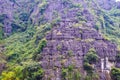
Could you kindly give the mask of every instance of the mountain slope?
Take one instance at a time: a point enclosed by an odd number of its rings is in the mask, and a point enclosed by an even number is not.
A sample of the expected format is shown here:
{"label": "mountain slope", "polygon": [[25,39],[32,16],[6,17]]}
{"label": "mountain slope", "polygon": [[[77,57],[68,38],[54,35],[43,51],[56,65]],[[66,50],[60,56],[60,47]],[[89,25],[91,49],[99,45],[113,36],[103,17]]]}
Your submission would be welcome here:
{"label": "mountain slope", "polygon": [[[97,50],[97,55],[101,58],[103,58],[103,54],[105,54],[109,59],[116,62],[115,58],[116,54],[120,52],[118,51],[120,43],[119,39],[120,35],[119,29],[120,25],[120,2],[116,2],[113,0],[98,0],[100,1],[92,0],[40,0],[42,1],[36,0],[1,0],[0,3],[0,37],[1,41],[4,41],[4,44],[1,44],[5,47],[5,51],[2,53],[2,57],[4,52],[6,62],[7,60],[6,69],[2,72],[8,75],[12,72],[14,74],[22,74],[19,76],[16,75],[12,77],[16,77],[21,80],[28,79],[29,79],[32,74],[34,74],[31,79],[35,80],[40,79],[43,75],[44,70],[40,66],[39,60],[41,62],[42,60],[40,59],[42,55],[39,53],[44,53],[44,46],[48,47],[49,41],[49,39],[46,41],[45,37],[50,34],[51,31],[54,30],[59,29],[58,34],[61,35],[61,32],[65,35],[62,35],[62,39],[67,38],[69,40],[64,43],[65,42],[61,42],[61,44],[66,45],[66,43],[70,43],[72,45],[72,42],[69,42],[70,39],[74,37],[78,37],[74,40],[73,39],[73,44],[77,44],[72,47],[75,48],[77,46],[81,49],[78,45],[80,43],[85,45],[85,50],[84,54],[86,54],[89,50],[88,51],[88,47],[86,51],[86,46],[91,47],[88,45],[92,45],[92,47],[97,46],[101,46],[100,50],[95,49],[96,52]],[[60,24],[62,22],[66,22],[67,20],[67,23],[63,23],[59,25],[60,29],[55,26],[56,24]],[[96,36],[100,36],[100,40],[96,40]],[[74,28],[76,31],[75,35],[74,32],[69,32],[70,31],[68,30],[74,31]],[[57,40],[56,40],[54,44],[59,44]],[[119,59],[116,66],[119,67]],[[64,68],[62,69],[68,72],[68,69]],[[48,58],[46,54],[43,58]],[[114,59],[109,58],[111,56],[115,57],[114,58]],[[81,40],[81,35],[84,35]],[[34,70],[35,66],[36,67],[38,68]],[[64,30],[68,32],[64,33]],[[66,46],[69,48],[70,46],[71,45]],[[56,49],[56,46],[52,47]],[[0,75],[4,76],[6,75],[2,74]],[[56,73],[60,74],[59,71]],[[79,31],[79,27],[80,27],[80,33]],[[33,72],[29,74],[28,75],[29,72]],[[105,48],[105,53],[104,50],[104,46]],[[62,28],[63,26],[64,24],[64,28]],[[69,28],[72,26],[73,28]],[[62,46],[58,46],[58,48],[60,47]],[[42,59],[45,60],[46,62],[46,59]],[[74,34],[74,36],[70,36],[73,35]],[[83,58],[82,61],[84,61]],[[67,29],[65,28],[68,27]],[[78,40],[77,42],[75,41]],[[81,51],[83,50],[78,50]],[[70,53],[72,52],[71,50]],[[58,63],[59,65],[59,60]],[[37,70],[38,72],[35,71]]]}
{"label": "mountain slope", "polygon": [[[98,56],[98,61],[91,64],[89,65],[94,65],[95,73],[96,71],[98,78],[98,80],[100,80],[100,75],[98,75],[100,73],[99,71],[104,74],[102,71],[102,70],[108,74],[107,71],[108,70],[114,66],[116,65],[109,65],[109,63],[111,64],[117,61],[115,61],[117,50],[118,52],[116,45],[109,41],[104,39],[94,28],[90,28],[81,26],[75,26],[75,24],[78,24],[74,21],[61,21],[60,24],[55,25],[53,29],[52,29],[50,33],[49,32],[46,38],[47,40],[47,45],[43,50],[42,55],[40,61],[43,69],[44,69],[46,77],[45,75],[44,80],[48,80],[49,78],[53,80],[57,80],[56,79],[60,80],[64,80],[64,77],[69,80],[75,79],[76,78],[74,78],[76,74],[74,72],[78,71],[79,75],[86,75],[86,72],[84,70],[84,66],[83,66],[85,63],[84,58],[89,54],[91,50],[94,50],[96,55]],[[69,72],[67,76],[63,75],[62,70],[64,68],[66,69],[70,67],[68,66],[72,66],[72,74],[71,78],[66,78],[71,75],[70,74]],[[109,59],[108,63],[104,62],[102,63],[101,60],[103,59],[105,62],[106,60],[107,57]],[[103,70],[102,68],[102,64],[104,64]],[[107,76],[103,76],[107,79],[108,79]],[[80,80],[80,78],[78,78],[75,80]],[[90,54],[91,57],[92,56],[94,54]],[[84,77],[82,76],[80,77],[84,79]],[[88,73],[87,73],[88,76],[90,74]],[[104,80],[106,79],[101,79]],[[81,72],[83,73],[80,73]]]}

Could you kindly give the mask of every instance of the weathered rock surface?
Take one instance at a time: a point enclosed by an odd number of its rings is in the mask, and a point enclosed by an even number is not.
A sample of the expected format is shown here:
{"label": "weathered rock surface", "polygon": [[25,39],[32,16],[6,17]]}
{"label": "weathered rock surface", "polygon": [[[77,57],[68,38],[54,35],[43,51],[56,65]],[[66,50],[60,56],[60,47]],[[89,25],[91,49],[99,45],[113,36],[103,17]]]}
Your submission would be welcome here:
{"label": "weathered rock surface", "polygon": [[[24,21],[18,20],[16,21],[16,17],[19,18],[19,17],[20,13],[28,12],[30,20],[32,19],[33,24],[39,24],[47,22],[51,22],[55,20],[56,18],[65,19],[63,22],[63,20],[53,28],[49,34],[47,34],[46,38],[48,42],[42,53],[41,65],[44,69],[45,71],[45,75],[44,80],[48,80],[49,77],[53,79],[50,80],[61,80],[61,68],[63,67],[67,67],[70,65],[75,65],[76,70],[77,69],[81,69],[81,73],[83,70],[83,58],[91,48],[94,48],[99,58],[103,58],[108,57],[109,60],[114,62],[115,61],[115,57],[117,53],[117,48],[115,44],[109,41],[104,39],[94,28],[96,23],[98,19],[96,17],[100,18],[99,17],[100,12],[101,14],[101,10],[98,9],[101,8],[105,10],[110,10],[117,4],[117,8],[120,9],[120,2],[116,2],[113,0],[98,0],[97,2],[91,1],[90,4],[88,0],[70,0],[72,1],[66,0],[46,0],[49,2],[41,7],[41,5],[42,1],[37,0],[37,4],[31,4],[36,1],[34,0],[16,0],[16,4],[15,2],[11,2],[11,0],[0,0],[0,15],[4,14],[6,15],[3,23],[4,31],[5,35],[10,35],[12,31],[13,27],[10,25],[13,23],[19,24],[23,27],[26,27],[24,26],[23,25]],[[90,7],[97,13],[96,16],[87,8]],[[78,23],[78,21],[84,21],[81,26],[73,26]],[[100,63],[99,61],[96,65],[96,70],[101,68],[99,67],[102,65],[98,63]],[[3,68],[5,64],[0,64],[1,68],[0,67],[0,72]],[[118,62],[115,66],[120,67],[119,63]],[[97,6],[96,2],[97,3],[99,4]],[[105,79],[104,77],[102,80]],[[18,13],[19,13],[19,14],[15,14]]]}
{"label": "weathered rock surface", "polygon": [[[90,4],[92,9],[93,8],[95,11],[99,10],[97,5],[96,3],[103,9],[107,10],[111,10],[113,7],[117,5],[118,10],[120,7],[120,2],[115,2],[115,0],[102,0],[96,1],[92,1],[91,0],[92,4],[88,1],[80,0],[65,1],[59,0],[47,0],[47,1],[45,4],[43,1],[27,0],[20,0],[22,1],[17,0],[13,1],[9,0],[1,0],[0,3],[0,15],[4,14],[8,17],[4,20],[4,29],[5,35],[10,35],[12,31],[13,27],[10,25],[13,23],[21,25],[25,22],[23,22],[19,20],[17,20],[17,23],[15,19],[18,18],[19,18],[19,14],[24,13],[28,13],[29,15],[29,19],[33,21],[31,22],[36,25],[39,24],[41,24],[47,22],[51,22],[57,18],[60,18],[65,19],[65,18],[73,20],[78,19],[84,20],[90,24],[92,23],[93,25],[95,22],[95,16],[90,12],[88,8],[90,6],[87,4]],[[80,6],[82,7],[77,7]],[[40,20],[43,19],[42,21]],[[24,27],[23,25],[22,27]]]}
{"label": "weathered rock surface", "polygon": [[[111,61],[115,61],[115,57],[117,53],[117,48],[115,44],[111,42],[106,40],[94,29],[89,27],[79,26],[77,27],[73,26],[69,26],[69,24],[72,24],[75,22],[70,20],[68,24],[68,21],[64,21],[59,24],[55,26],[54,27],[50,32],[50,33],[47,34],[46,38],[48,42],[47,41],[47,46],[43,49],[41,62],[41,66],[44,68],[46,76],[45,75],[45,80],[47,80],[51,75],[54,77],[50,79],[52,80],[56,80],[56,78],[62,79],[61,78],[61,71],[62,67],[68,67],[70,65],[74,65],[75,67],[75,68],[83,70],[83,59],[84,57],[91,48],[93,48],[95,49],[97,54],[99,57],[99,58],[103,58],[108,57],[109,60]],[[97,67],[96,68],[100,69],[100,64],[98,61],[98,64],[96,64]],[[57,70],[59,70],[57,75],[60,75],[58,76],[60,77],[56,76]]]}

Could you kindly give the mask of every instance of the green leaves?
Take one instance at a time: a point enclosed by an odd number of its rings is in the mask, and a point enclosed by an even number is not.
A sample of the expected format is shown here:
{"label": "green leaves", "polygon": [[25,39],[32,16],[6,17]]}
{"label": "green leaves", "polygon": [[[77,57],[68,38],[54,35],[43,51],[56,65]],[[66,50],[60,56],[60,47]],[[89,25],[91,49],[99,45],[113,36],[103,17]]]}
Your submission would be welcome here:
{"label": "green leaves", "polygon": [[120,69],[118,68],[113,68],[111,71],[111,75],[114,80],[120,80]]}
{"label": "green leaves", "polygon": [[0,22],[0,40],[2,40],[4,35],[3,26]]}
{"label": "green leaves", "polygon": [[95,51],[92,50],[88,52],[84,59],[84,61],[89,63],[90,64],[96,63],[98,61],[98,57]]}
{"label": "green leaves", "polygon": [[24,67],[22,66],[15,65],[17,66],[15,67],[11,67],[11,69],[4,71],[3,71],[1,76],[2,78],[2,80],[23,80],[23,71]]}
{"label": "green leaves", "polygon": [[47,44],[47,40],[46,39],[42,39],[39,43],[37,49],[36,48],[36,53],[40,53]]}
{"label": "green leaves", "polygon": [[90,49],[88,53],[86,54],[84,58],[84,62],[83,66],[84,70],[88,71],[87,72],[87,75],[93,75],[94,69],[93,65],[98,61],[98,57],[94,49]]}
{"label": "green leaves", "polygon": [[61,77],[62,75],[62,80],[80,80],[81,79],[81,75],[79,71],[80,70],[75,70],[74,66],[72,65],[70,65],[66,68],[62,68],[62,73]]}
{"label": "green leaves", "polygon": [[12,71],[7,71],[9,72],[4,71],[3,73],[2,71],[2,79],[0,80],[20,80],[20,78],[18,78],[16,73]]}
{"label": "green leaves", "polygon": [[91,64],[90,64],[86,62],[85,62],[83,66],[84,68],[84,70],[88,71],[86,72],[90,74],[93,73],[93,69],[94,70]]}
{"label": "green leaves", "polygon": [[24,79],[33,80],[41,80],[43,76],[44,70],[40,67],[39,63],[32,63],[30,64],[29,64],[25,67],[23,71],[25,75],[24,78]]}
{"label": "green leaves", "polygon": [[33,62],[26,65],[20,66],[18,66],[18,65],[10,70],[6,71],[3,71],[1,76],[1,80],[41,80],[43,76],[44,70],[40,67],[39,63]]}
{"label": "green leaves", "polygon": [[88,53],[85,58],[85,62],[86,61],[91,64],[96,62],[98,60],[98,56],[96,54],[92,53]]}

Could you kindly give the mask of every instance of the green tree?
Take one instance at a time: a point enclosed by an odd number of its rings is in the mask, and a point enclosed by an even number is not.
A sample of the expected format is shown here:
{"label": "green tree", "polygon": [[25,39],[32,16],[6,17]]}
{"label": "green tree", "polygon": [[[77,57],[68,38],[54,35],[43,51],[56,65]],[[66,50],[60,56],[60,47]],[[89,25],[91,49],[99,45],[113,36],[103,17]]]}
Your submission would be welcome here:
{"label": "green tree", "polygon": [[8,71],[10,72],[2,72],[2,79],[0,80],[20,80],[16,75],[16,73],[12,71]]}
{"label": "green tree", "polygon": [[32,63],[28,65],[24,68],[23,73],[24,75],[24,79],[31,80],[42,80],[44,72],[44,70],[39,66],[41,65],[34,63]]}

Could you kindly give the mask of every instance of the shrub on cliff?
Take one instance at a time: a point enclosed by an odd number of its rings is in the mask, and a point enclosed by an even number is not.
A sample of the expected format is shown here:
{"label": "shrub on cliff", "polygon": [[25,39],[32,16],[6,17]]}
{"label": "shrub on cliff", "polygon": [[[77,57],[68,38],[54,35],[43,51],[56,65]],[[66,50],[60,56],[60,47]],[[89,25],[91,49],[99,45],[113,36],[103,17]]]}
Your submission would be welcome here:
{"label": "shrub on cliff", "polygon": [[89,74],[93,73],[93,69],[94,70],[92,66],[93,65],[88,64],[90,63],[85,62],[83,66],[85,68],[83,69],[87,71],[87,73],[91,73]]}
{"label": "shrub on cliff", "polygon": [[98,57],[95,51],[94,50],[90,50],[87,54],[84,59],[84,61],[89,63],[92,64],[98,61]]}
{"label": "shrub on cliff", "polygon": [[66,68],[62,68],[62,73],[61,77],[62,75],[62,80],[80,80],[81,79],[81,75],[79,71],[80,70],[75,70],[73,65],[71,65]]}
{"label": "shrub on cliff", "polygon": [[[47,45],[47,40],[46,39],[43,39],[39,43],[37,47],[34,52],[33,58],[35,60],[39,59],[40,55],[39,55],[43,49]],[[39,55],[39,56],[38,56]]]}
{"label": "shrub on cliff", "polygon": [[27,80],[42,80],[44,71],[40,66],[40,65],[35,63],[33,64],[34,63],[31,64],[26,66],[23,71],[24,77],[23,78]]}
{"label": "shrub on cliff", "polygon": [[94,64],[98,61],[98,57],[95,50],[94,49],[90,49],[88,53],[86,54],[84,58],[84,62],[83,67],[86,72],[87,72],[87,76],[86,76],[85,80],[94,80],[92,79],[96,77],[93,77],[94,73],[93,75],[94,71],[94,69],[93,64]]}
{"label": "shrub on cliff", "polygon": [[114,80],[120,80],[120,69],[118,68],[113,68],[111,71],[111,75],[113,79]]}
{"label": "shrub on cliff", "polygon": [[44,39],[40,41],[36,50],[36,53],[40,53],[47,44],[47,40],[45,39]]}
{"label": "shrub on cliff", "polygon": [[3,27],[3,26],[0,22],[0,40],[4,39],[3,38],[3,32],[4,34]]}

